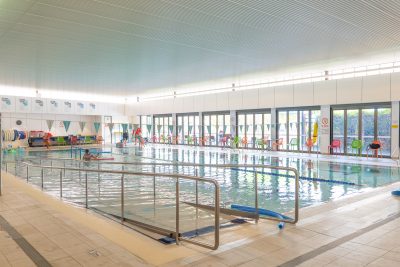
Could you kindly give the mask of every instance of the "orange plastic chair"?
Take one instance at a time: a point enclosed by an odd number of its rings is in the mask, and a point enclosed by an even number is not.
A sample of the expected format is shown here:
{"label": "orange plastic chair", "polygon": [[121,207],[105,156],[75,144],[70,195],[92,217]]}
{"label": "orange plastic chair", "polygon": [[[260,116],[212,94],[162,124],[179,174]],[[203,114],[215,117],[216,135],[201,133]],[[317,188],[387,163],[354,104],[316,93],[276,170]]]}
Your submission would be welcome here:
{"label": "orange plastic chair", "polygon": [[242,138],[241,142],[242,146],[247,147],[248,143],[247,137],[246,136]]}
{"label": "orange plastic chair", "polygon": [[272,145],[273,149],[278,150],[279,150],[279,147],[283,147],[283,138],[280,138],[278,139],[272,143]]}
{"label": "orange plastic chair", "polygon": [[308,152],[311,153],[311,151],[314,145],[313,140],[312,138],[307,138],[306,142],[305,144],[308,149]]}
{"label": "orange plastic chair", "polygon": [[341,154],[341,141],[337,139],[335,139],[333,140],[332,141],[331,145],[328,146],[329,151],[333,150],[331,151],[334,152],[335,150],[336,154],[338,149]]}
{"label": "orange plastic chair", "polygon": [[376,157],[379,157],[379,150],[381,154],[381,159],[383,156],[382,149],[382,145],[381,141],[377,140],[374,140],[372,143],[367,146],[367,158],[369,155],[369,151],[373,151],[374,152]]}

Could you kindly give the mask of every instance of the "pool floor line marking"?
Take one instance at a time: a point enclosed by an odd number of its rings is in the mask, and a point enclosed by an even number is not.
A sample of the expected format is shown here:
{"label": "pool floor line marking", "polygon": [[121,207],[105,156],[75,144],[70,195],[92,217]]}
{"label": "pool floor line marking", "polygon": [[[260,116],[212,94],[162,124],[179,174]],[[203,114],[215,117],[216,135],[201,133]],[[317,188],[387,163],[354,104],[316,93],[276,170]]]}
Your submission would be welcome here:
{"label": "pool floor line marking", "polygon": [[[328,182],[333,183],[350,185],[359,186],[364,186],[361,184],[357,184],[352,182],[340,181],[334,180],[330,180],[318,178],[314,178],[302,176],[299,176],[299,179],[304,180],[320,182]],[[290,178],[295,178],[295,176],[291,175],[275,173],[270,172],[258,171],[248,170],[237,168],[231,168],[231,170],[246,172],[264,174],[278,176]],[[249,167],[252,168],[254,167]]]}
{"label": "pool floor line marking", "polygon": [[0,225],[8,234],[18,245],[25,253],[35,264],[36,266],[43,267],[51,267],[52,265],[33,247],[15,228],[11,225],[8,222],[4,217],[0,215]]}
{"label": "pool floor line marking", "polygon": [[378,221],[349,235],[342,237],[338,239],[311,251],[297,257],[278,266],[279,267],[293,267],[301,264],[335,248],[360,236],[378,228],[396,219],[400,218],[400,212],[394,214],[388,215],[388,217],[384,219]]}

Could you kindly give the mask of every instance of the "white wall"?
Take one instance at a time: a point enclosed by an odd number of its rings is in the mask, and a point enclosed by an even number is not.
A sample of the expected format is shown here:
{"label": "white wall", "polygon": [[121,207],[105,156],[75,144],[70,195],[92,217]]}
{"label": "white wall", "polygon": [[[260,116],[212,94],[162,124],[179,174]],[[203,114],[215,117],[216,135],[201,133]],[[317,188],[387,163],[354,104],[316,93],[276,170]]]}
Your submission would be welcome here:
{"label": "white wall", "polygon": [[325,81],[268,88],[204,95],[184,97],[180,97],[173,99],[168,99],[131,104],[126,107],[126,115],[131,116],[136,115],[140,115],[210,111],[254,109],[284,107],[314,106],[359,103],[384,102],[400,101],[400,73],[393,73],[380,75]]}
{"label": "white wall", "polygon": [[125,105],[123,104],[102,103],[98,102],[76,101],[67,100],[49,99],[41,98],[19,97],[2,95],[4,96],[0,96],[0,112],[19,113],[48,114],[65,114],[72,115],[70,114],[81,115],[124,115],[125,111]]}
{"label": "white wall", "polygon": [[[50,131],[53,135],[58,136],[64,136],[70,134],[74,134],[93,135],[95,134],[94,126],[93,122],[101,122],[101,116],[95,116],[85,115],[81,116],[77,115],[67,115],[45,114],[14,113],[2,113],[1,121],[3,130],[12,129],[16,129],[22,131],[32,131],[36,130],[41,131],[49,131],[47,124],[47,120],[54,120],[53,126]],[[68,130],[68,134],[66,132],[62,122],[65,120],[72,121]],[[83,132],[81,130],[79,124],[80,120],[86,122]],[[23,123],[21,125],[17,125],[15,121],[19,120]]]}

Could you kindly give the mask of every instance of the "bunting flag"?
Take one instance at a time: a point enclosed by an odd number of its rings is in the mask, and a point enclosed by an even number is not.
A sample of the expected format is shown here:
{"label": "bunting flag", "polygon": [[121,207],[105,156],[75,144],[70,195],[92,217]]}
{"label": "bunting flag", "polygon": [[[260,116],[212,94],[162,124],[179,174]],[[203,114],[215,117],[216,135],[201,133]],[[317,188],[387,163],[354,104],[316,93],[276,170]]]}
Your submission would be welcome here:
{"label": "bunting flag", "polygon": [[163,125],[157,125],[157,129],[158,133],[160,133],[162,126]]}
{"label": "bunting flag", "polygon": [[151,134],[152,126],[151,124],[147,124],[146,126],[147,128],[148,134]]}
{"label": "bunting flag", "polygon": [[87,122],[79,122],[79,125],[80,127],[82,133],[85,127],[86,123]]}
{"label": "bunting flag", "polygon": [[244,131],[243,130],[243,125],[239,125],[240,132]]}
{"label": "bunting flag", "polygon": [[270,129],[270,124],[266,124],[268,132]]}
{"label": "bunting flag", "polygon": [[98,134],[100,127],[101,123],[99,122],[94,122],[94,126],[96,134]]}
{"label": "bunting flag", "polygon": [[123,133],[128,132],[128,124],[121,124],[123,131]]}
{"label": "bunting flag", "polygon": [[63,121],[63,124],[66,132],[68,132],[68,130],[70,126],[71,121]]}
{"label": "bunting flag", "polygon": [[211,134],[211,125],[208,125],[207,128],[208,134]]}
{"label": "bunting flag", "polygon": [[114,123],[108,123],[108,126],[109,128],[111,134],[114,126]]}
{"label": "bunting flag", "polygon": [[189,134],[192,134],[193,127],[194,126],[190,125],[188,127]]}
{"label": "bunting flag", "polygon": [[180,124],[178,127],[178,133],[181,133],[182,129],[182,126]]}
{"label": "bunting flag", "polygon": [[173,125],[169,125],[168,127],[169,131],[169,134],[172,135],[173,133],[173,127],[174,129]]}
{"label": "bunting flag", "polygon": [[46,120],[49,131],[51,131],[51,129],[54,123],[54,120],[47,120],[47,122]]}
{"label": "bunting flag", "polygon": [[228,125],[224,125],[223,129],[223,133],[226,134],[227,126]]}
{"label": "bunting flag", "polygon": [[255,131],[257,131],[258,127],[257,123],[255,126]]}
{"label": "bunting flag", "polygon": [[246,132],[248,132],[250,125],[246,125]]}

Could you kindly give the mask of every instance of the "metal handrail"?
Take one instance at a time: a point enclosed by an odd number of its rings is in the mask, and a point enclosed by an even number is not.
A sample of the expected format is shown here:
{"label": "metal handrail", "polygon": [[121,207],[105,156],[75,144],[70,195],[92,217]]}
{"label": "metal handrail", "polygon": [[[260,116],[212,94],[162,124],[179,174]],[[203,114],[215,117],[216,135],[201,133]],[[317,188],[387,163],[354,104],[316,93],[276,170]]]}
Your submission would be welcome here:
{"label": "metal handrail", "polygon": [[[294,219],[283,219],[271,217],[263,217],[264,219],[295,224],[299,221],[299,173],[297,169],[290,167],[269,165],[257,164],[201,164],[197,163],[175,162],[166,163],[148,162],[124,162],[106,161],[108,162],[101,161],[97,161],[98,169],[100,165],[117,165],[148,166],[171,166],[198,167],[204,167],[227,168],[237,167],[246,168],[262,168],[287,171],[293,172],[295,176],[295,196]],[[258,202],[258,187],[257,189],[258,181],[257,172],[255,172],[255,199],[256,221],[259,217],[258,210],[259,209]],[[45,158],[45,160],[67,160],[81,162],[88,162],[77,159],[67,158]],[[197,191],[197,185],[196,188]]]}
{"label": "metal handrail", "polygon": [[[117,174],[121,174],[121,224],[124,220],[124,175],[136,175],[157,177],[155,176],[167,177],[176,179],[175,185],[176,201],[176,215],[175,238],[177,245],[179,245],[180,240],[209,249],[215,250],[219,247],[220,215],[220,189],[218,181],[214,179],[204,178],[196,176],[183,175],[179,174],[156,173],[144,172],[121,171],[107,170],[102,170],[86,169],[65,167],[49,166],[36,165],[25,162],[5,162],[6,172],[8,172],[8,164],[17,164],[19,163],[27,167],[27,182],[29,182],[29,167],[41,168],[41,189],[44,189],[43,183],[44,181],[44,169],[55,169],[60,170],[60,196],[62,199],[62,173],[66,171],[76,171],[85,172],[85,205],[88,209],[88,179],[87,174],[91,172],[98,173]],[[202,242],[196,241],[180,236],[179,229],[180,229],[179,208],[179,189],[180,191],[179,183],[179,179],[196,181],[196,185],[199,181],[202,182],[214,184],[215,189],[214,198],[215,198],[214,217],[214,244],[212,245]]]}

